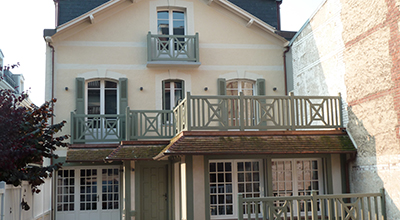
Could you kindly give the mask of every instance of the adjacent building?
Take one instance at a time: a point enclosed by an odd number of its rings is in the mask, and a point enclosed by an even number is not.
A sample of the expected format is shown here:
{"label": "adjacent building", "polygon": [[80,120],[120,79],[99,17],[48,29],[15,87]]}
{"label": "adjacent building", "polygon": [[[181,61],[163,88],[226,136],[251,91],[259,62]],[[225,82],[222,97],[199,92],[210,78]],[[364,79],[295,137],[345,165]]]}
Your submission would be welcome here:
{"label": "adjacent building", "polygon": [[347,158],[350,180],[346,190],[354,193],[369,192],[378,192],[380,188],[385,187],[388,219],[399,219],[400,196],[399,191],[400,187],[398,179],[400,159],[399,132],[399,91],[398,87],[399,73],[399,12],[399,2],[390,0],[360,1],[350,1],[326,0],[290,43],[290,51],[293,63],[293,74],[289,74],[291,90],[297,95],[336,95],[341,92],[345,110],[344,123],[357,149],[357,155]]}

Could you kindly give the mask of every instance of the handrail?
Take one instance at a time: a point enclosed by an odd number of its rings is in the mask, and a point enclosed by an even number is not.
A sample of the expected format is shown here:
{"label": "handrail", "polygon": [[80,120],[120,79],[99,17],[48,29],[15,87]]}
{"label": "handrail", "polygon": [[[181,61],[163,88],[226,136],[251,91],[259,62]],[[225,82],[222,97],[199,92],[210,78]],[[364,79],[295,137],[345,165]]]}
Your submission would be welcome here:
{"label": "handrail", "polygon": [[367,218],[371,220],[387,220],[386,212],[385,193],[383,187],[379,193],[363,193],[349,194],[327,195],[319,195],[313,190],[310,195],[304,196],[277,197],[244,198],[242,194],[238,194],[238,220],[249,219],[275,219],[288,220],[297,219],[300,215],[306,219],[310,218],[314,220],[320,219],[333,220],[345,219],[360,220]]}
{"label": "handrail", "polygon": [[199,62],[199,36],[197,32],[195,35],[155,35],[148,31],[147,40],[147,45],[148,61],[180,61]]}

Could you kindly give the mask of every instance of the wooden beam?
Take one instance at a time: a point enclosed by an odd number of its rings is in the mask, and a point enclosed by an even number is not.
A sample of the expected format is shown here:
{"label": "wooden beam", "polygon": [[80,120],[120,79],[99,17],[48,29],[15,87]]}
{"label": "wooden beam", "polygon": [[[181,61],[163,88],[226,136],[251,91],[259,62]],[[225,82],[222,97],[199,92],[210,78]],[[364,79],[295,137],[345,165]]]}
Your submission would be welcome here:
{"label": "wooden beam", "polygon": [[95,23],[95,20],[93,14],[90,14],[89,17],[90,23],[93,24]]}
{"label": "wooden beam", "polygon": [[250,27],[254,22],[254,20],[252,17],[246,25],[246,27]]}

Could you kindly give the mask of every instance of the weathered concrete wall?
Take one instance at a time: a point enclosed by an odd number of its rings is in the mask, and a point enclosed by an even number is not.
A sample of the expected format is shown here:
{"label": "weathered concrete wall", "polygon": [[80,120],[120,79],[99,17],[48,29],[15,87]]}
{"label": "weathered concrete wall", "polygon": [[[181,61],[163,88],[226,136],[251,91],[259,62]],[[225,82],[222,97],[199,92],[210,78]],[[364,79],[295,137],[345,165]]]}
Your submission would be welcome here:
{"label": "weathered concrete wall", "polygon": [[333,95],[340,91],[348,104],[347,111],[348,115],[347,128],[357,145],[358,153],[355,161],[350,163],[350,186],[351,192],[377,192],[382,186],[387,190],[387,207],[388,219],[400,219],[400,184],[397,177],[400,173],[399,119],[400,114],[399,65],[400,34],[399,30],[400,12],[398,8],[400,1],[387,0],[356,1],[352,0],[327,0],[304,28],[292,44],[293,54],[294,89],[296,94]]}
{"label": "weathered concrete wall", "polygon": [[[344,82],[345,67],[343,60],[343,54],[344,44],[341,35],[343,29],[340,18],[341,2],[334,0],[325,2],[321,7],[318,13],[310,20],[308,24],[304,26],[296,39],[292,42],[293,70],[294,92],[299,95],[336,95],[340,92],[344,101],[343,109],[345,113],[347,94]],[[344,114],[344,123],[347,124],[347,114]]]}

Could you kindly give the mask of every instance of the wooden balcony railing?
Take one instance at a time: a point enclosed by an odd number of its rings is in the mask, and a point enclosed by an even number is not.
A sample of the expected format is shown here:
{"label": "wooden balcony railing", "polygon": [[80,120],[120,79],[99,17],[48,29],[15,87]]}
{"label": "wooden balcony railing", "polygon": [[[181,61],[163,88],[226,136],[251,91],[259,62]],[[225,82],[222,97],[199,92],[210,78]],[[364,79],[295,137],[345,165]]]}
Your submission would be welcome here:
{"label": "wooden balcony railing", "polygon": [[147,36],[147,46],[148,62],[161,61],[174,61],[199,62],[199,36],[197,32],[196,35],[152,35],[150,31]]}
{"label": "wooden balcony railing", "polygon": [[120,114],[94,115],[76,114],[73,112],[71,112],[71,139],[72,143],[98,142],[117,142],[123,140],[125,136],[125,115]]}
{"label": "wooden balcony railing", "polygon": [[126,122],[127,120],[126,128],[127,136],[126,134],[127,140],[146,139],[165,139],[174,137],[176,132],[175,125],[173,118],[173,110],[130,110],[128,106],[127,111]]}
{"label": "wooden balcony railing", "polygon": [[186,130],[221,130],[236,129],[242,131],[252,129],[264,130],[273,129],[283,129],[287,130],[306,129],[327,129],[343,127],[341,107],[341,96],[295,96],[292,94],[289,96],[244,96],[242,93],[238,96],[192,96],[188,92],[186,97],[174,110],[177,127],[177,133]]}
{"label": "wooden balcony railing", "polygon": [[210,130],[285,130],[308,129],[334,129],[343,127],[341,96],[296,96],[292,94],[288,96],[245,96],[241,94],[237,96],[193,96],[188,92],[186,98],[180,102],[174,110],[130,110],[128,107],[126,115],[77,115],[71,112],[71,128],[72,142],[114,142],[122,140],[153,139],[166,139],[171,138],[181,131]]}
{"label": "wooden balcony railing", "polygon": [[243,198],[242,194],[238,194],[238,219],[241,220],[245,219],[282,220],[304,219],[341,220],[347,219],[352,220],[387,220],[384,188],[379,193],[351,194],[329,195],[318,195],[313,192],[308,196],[277,197]]}

